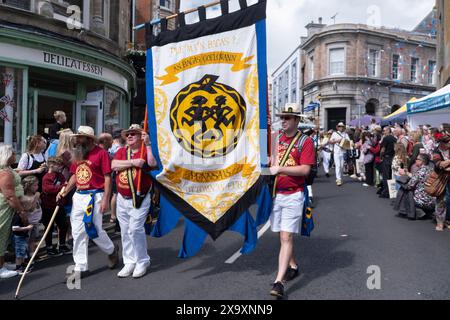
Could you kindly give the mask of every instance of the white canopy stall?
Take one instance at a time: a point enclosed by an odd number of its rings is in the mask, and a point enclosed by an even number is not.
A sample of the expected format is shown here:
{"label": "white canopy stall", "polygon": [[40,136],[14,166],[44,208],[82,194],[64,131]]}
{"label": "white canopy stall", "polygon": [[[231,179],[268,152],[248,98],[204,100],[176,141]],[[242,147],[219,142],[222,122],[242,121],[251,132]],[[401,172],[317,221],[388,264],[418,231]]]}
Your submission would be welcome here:
{"label": "white canopy stall", "polygon": [[450,123],[450,85],[449,85],[427,96],[413,102],[407,102],[407,119],[410,126],[413,130],[417,129],[419,125],[424,125],[428,124],[434,127],[438,127],[443,123]]}

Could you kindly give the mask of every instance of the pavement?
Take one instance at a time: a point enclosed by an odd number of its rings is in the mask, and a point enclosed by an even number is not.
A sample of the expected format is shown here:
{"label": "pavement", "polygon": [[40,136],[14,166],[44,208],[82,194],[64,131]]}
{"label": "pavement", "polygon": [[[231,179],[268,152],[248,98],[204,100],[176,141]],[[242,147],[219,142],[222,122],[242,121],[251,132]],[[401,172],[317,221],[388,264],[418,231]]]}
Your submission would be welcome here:
{"label": "pavement", "polygon": [[[450,299],[450,228],[441,233],[436,232],[432,221],[410,221],[395,217],[390,199],[379,199],[374,188],[365,188],[358,182],[346,177],[344,186],[336,187],[333,177],[327,179],[322,173],[313,187],[316,207],[313,211],[316,226],[311,238],[295,237],[295,251],[300,264],[300,276],[286,286],[287,300],[333,299],[404,300]],[[149,252],[152,259],[152,264],[147,275],[140,279],[119,279],[116,275],[119,269],[111,270],[107,268],[107,257],[94,244],[89,251],[90,276],[81,280],[81,289],[69,290],[64,278],[67,267],[73,263],[70,255],[49,259],[37,264],[33,272],[26,276],[20,295],[21,299],[74,299],[89,300],[93,299],[198,300],[273,300],[269,293],[276,274],[279,245],[278,237],[269,230],[263,234],[254,252],[240,257],[232,264],[224,263],[242,246],[243,238],[239,234],[227,232],[215,242],[208,238],[197,257],[180,260],[177,256],[183,235],[183,222],[176,229],[161,239],[148,238]],[[12,299],[19,277],[0,281],[0,300]],[[120,234],[109,232],[114,242],[120,244]],[[369,284],[376,284],[379,270],[379,288],[373,288]]]}

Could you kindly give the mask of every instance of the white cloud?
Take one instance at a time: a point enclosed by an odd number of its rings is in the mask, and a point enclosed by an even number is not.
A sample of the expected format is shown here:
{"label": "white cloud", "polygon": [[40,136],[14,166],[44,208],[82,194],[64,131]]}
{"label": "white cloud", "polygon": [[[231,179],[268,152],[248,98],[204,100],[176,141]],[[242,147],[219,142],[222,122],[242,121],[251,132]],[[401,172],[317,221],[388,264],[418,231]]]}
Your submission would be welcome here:
{"label": "white cloud", "polygon": [[[400,28],[410,30],[414,28],[431,10],[435,4],[435,0],[308,0],[268,0],[267,13],[268,51],[268,59],[269,71],[273,70],[300,44],[300,37],[306,35],[305,25],[312,21],[317,22],[319,17],[323,17],[323,24],[333,24],[332,16],[337,13],[336,23],[378,23],[383,26]],[[185,10],[212,2],[214,0],[181,0],[181,10]],[[230,0],[230,7],[233,11],[238,8],[238,0]],[[209,12],[207,16],[221,14],[217,9],[214,14]],[[250,5],[258,0],[247,0]]]}

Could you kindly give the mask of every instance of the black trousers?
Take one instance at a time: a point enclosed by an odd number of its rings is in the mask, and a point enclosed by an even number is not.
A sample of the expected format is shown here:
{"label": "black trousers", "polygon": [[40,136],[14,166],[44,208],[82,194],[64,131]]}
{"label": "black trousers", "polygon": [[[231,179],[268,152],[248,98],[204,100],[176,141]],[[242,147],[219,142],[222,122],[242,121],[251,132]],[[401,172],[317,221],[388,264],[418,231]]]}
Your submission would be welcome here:
{"label": "black trousers", "polygon": [[374,184],[374,163],[372,162],[365,164],[365,173],[366,179],[365,181],[367,185],[373,186]]}
{"label": "black trousers", "polygon": [[381,194],[387,196],[389,196],[389,190],[387,182],[388,180],[392,179],[392,164],[393,158],[389,156],[385,156],[383,159],[382,166],[382,190]]}
{"label": "black trousers", "polygon": [[[66,237],[68,229],[68,224],[66,218],[66,213],[63,207],[60,207],[57,213],[53,224],[45,239],[46,244],[47,248],[52,246],[52,235],[54,228],[55,222],[58,228],[59,238],[59,245],[66,245]],[[43,213],[41,222],[43,223],[46,228],[47,228],[51,219],[54,209],[43,209]]]}

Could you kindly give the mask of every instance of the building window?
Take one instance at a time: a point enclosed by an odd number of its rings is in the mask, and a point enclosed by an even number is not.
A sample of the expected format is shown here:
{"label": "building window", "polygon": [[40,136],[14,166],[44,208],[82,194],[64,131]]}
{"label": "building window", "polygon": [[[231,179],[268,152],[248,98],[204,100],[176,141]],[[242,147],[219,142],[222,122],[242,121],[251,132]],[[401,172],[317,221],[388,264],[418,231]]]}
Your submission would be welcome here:
{"label": "building window", "polygon": [[22,143],[22,123],[21,123],[23,96],[22,97],[23,81],[23,70],[15,68],[2,66],[0,64],[0,142],[5,144],[12,145],[16,152],[21,152]]}
{"label": "building window", "polygon": [[394,80],[398,80],[399,78],[399,62],[400,56],[395,54],[396,55],[393,55],[392,72],[392,79]]}
{"label": "building window", "polygon": [[411,81],[413,82],[417,82],[418,78],[418,70],[419,60],[420,59],[411,57]]}
{"label": "building window", "polygon": [[345,74],[345,49],[343,48],[336,48],[334,49],[330,49],[329,54],[329,65],[330,75],[341,75]]}
{"label": "building window", "polygon": [[310,81],[314,81],[314,57],[312,54],[309,59],[310,61],[310,73],[309,71],[310,77]]}
{"label": "building window", "polygon": [[292,75],[291,81],[292,83],[296,83],[297,81],[297,67],[295,62],[293,65],[292,63],[292,68],[291,77]]}
{"label": "building window", "polygon": [[2,0],[4,1],[0,1],[0,4],[4,4],[10,6],[25,10],[31,10],[31,0]]}
{"label": "building window", "polygon": [[434,61],[429,61],[428,66],[428,84],[435,84],[435,76],[436,62]]}
{"label": "building window", "polygon": [[160,0],[160,6],[166,8],[170,10],[171,8],[171,0]]}
{"label": "building window", "polygon": [[292,103],[296,103],[297,101],[297,96],[295,88],[292,92],[292,96],[291,99]]}
{"label": "building window", "polygon": [[288,68],[285,72],[284,85],[284,89],[287,90],[289,85],[289,71]]}
{"label": "building window", "polygon": [[377,77],[379,76],[378,72],[379,68],[379,51],[374,49],[370,49],[369,52],[368,71],[368,76],[371,77]]}

